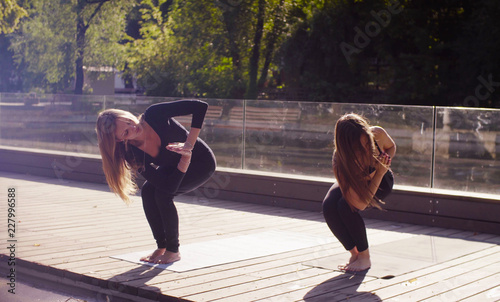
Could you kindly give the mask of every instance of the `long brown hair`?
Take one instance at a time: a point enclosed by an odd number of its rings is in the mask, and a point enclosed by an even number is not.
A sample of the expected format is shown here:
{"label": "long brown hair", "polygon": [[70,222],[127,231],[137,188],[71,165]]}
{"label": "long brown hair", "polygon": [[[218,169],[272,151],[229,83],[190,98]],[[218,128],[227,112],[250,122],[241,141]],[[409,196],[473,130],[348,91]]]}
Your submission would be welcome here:
{"label": "long brown hair", "polygon": [[118,142],[115,135],[116,123],[117,119],[128,119],[138,123],[139,119],[129,112],[117,109],[109,109],[99,113],[96,123],[96,129],[98,140],[98,144],[102,160],[103,170],[108,184],[111,190],[121,198],[126,204],[130,203],[130,196],[136,193],[138,189],[135,183],[135,171],[138,168],[135,163],[127,161],[128,142]]}
{"label": "long brown hair", "polygon": [[[344,195],[350,189],[357,193],[361,200],[369,206],[374,206],[380,209],[381,208],[377,201],[381,202],[369,188],[369,178],[370,174],[369,167],[373,160],[377,160],[373,135],[367,120],[361,115],[350,113],[342,116],[337,122],[335,128],[335,132],[333,161],[334,173],[340,187]],[[364,134],[367,139],[367,145],[363,146],[360,140]],[[354,211],[355,207],[348,201],[350,206]]]}

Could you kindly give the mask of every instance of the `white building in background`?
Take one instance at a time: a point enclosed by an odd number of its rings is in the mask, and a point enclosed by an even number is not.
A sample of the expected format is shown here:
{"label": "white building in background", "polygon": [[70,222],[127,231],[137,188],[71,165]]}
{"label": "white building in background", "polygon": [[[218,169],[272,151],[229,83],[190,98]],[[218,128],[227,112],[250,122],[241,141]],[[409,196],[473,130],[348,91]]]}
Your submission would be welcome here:
{"label": "white building in background", "polygon": [[137,89],[137,85],[135,77],[132,81],[133,88],[126,88],[125,81],[123,78],[123,72],[119,71],[112,67],[84,67],[84,91],[90,92],[90,94],[97,95],[131,94],[135,93]]}

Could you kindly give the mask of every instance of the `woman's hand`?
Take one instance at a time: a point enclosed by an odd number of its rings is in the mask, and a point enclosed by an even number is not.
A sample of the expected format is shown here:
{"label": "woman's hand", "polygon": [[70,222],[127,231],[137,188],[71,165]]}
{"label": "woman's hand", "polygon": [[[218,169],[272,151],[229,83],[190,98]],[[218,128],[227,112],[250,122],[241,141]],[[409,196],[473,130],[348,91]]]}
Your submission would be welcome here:
{"label": "woman's hand", "polygon": [[180,172],[186,173],[190,164],[191,160],[192,151],[192,146],[188,143],[171,143],[173,144],[169,144],[166,148],[170,151],[180,154],[182,156],[179,162],[177,167]]}
{"label": "woman's hand", "polygon": [[188,143],[182,143],[178,142],[176,143],[172,143],[167,146],[167,150],[180,154],[183,156],[191,156],[193,147]]}
{"label": "woman's hand", "polygon": [[377,172],[383,173],[384,174],[389,170],[391,163],[391,158],[388,153],[382,152],[378,157],[379,164],[378,165]]}

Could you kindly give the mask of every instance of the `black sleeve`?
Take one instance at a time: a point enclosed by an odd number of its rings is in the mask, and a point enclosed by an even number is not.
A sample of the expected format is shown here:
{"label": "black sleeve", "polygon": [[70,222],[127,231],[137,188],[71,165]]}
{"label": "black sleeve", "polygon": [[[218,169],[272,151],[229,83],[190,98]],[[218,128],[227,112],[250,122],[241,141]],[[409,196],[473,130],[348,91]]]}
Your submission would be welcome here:
{"label": "black sleeve", "polygon": [[144,169],[140,173],[143,177],[157,189],[167,194],[175,194],[177,191],[185,175],[185,174],[176,168],[172,167],[167,168],[163,167],[155,168],[150,165],[146,165]]}
{"label": "black sleeve", "polygon": [[191,127],[197,128],[201,128],[205,117],[206,112],[208,108],[208,103],[198,100],[180,100],[182,101],[177,101],[162,103],[155,104],[151,106],[146,110],[145,114],[146,120],[151,119],[155,121],[159,121],[167,119],[171,117],[187,115],[192,115]]}

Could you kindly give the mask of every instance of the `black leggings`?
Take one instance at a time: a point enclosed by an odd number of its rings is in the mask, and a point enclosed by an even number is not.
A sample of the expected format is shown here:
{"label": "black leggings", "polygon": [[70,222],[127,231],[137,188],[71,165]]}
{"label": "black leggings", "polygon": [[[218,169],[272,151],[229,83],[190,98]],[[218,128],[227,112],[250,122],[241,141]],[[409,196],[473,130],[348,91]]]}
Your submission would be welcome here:
{"label": "black leggings", "polygon": [[[359,253],[368,249],[368,243],[364,221],[357,210],[353,211],[343,196],[338,184],[334,184],[328,192],[323,202],[323,214],[328,226],[332,232],[347,250],[351,250],[356,246]],[[394,182],[394,178],[392,172],[388,171],[384,176],[376,193],[377,197],[382,200],[391,193]]]}
{"label": "black leggings", "polygon": [[142,187],[141,193],[145,214],[157,244],[158,248],[164,248],[174,253],[179,251],[179,220],[177,210],[173,201],[175,196],[184,194],[194,190],[203,184],[213,175],[216,166],[215,162],[215,158],[208,157],[208,160],[192,162],[184,176],[176,167],[162,168],[162,173],[169,174],[171,178],[173,173],[177,173],[179,177],[183,177],[179,187],[175,192],[167,192],[163,187],[161,191],[152,184],[146,181]]}

